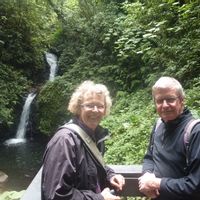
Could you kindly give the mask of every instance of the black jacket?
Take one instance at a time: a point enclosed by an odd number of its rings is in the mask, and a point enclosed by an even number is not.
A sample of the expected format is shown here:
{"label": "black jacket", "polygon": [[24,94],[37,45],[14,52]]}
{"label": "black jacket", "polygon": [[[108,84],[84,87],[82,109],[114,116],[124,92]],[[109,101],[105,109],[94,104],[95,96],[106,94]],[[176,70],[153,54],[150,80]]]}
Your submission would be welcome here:
{"label": "black jacket", "polygon": [[184,141],[184,129],[187,123],[192,117],[192,115],[189,110],[185,108],[183,113],[176,119],[167,123],[163,123],[157,128],[155,133],[152,131],[151,141],[147,152],[144,158],[143,168],[143,172],[149,171],[154,173],[158,177],[162,178],[161,182],[160,191],[160,196],[156,199],[163,200],[195,200],[200,199],[200,124],[197,124],[194,128],[191,133],[189,153],[188,157],[189,161],[189,165],[187,167],[186,160],[186,151]]}
{"label": "black jacket", "polygon": [[[109,179],[115,174],[109,167],[105,167],[105,169],[98,164],[88,151],[85,146],[83,142],[77,134],[65,128],[62,128],[55,134],[48,144],[44,155],[42,179],[42,200],[104,200],[100,193],[103,188],[109,185]],[[87,133],[92,137],[98,145],[97,145],[101,152],[104,153],[104,141],[107,136],[107,132],[105,132],[105,129],[98,127],[95,134],[83,124],[75,118],[73,122],[79,125]]]}

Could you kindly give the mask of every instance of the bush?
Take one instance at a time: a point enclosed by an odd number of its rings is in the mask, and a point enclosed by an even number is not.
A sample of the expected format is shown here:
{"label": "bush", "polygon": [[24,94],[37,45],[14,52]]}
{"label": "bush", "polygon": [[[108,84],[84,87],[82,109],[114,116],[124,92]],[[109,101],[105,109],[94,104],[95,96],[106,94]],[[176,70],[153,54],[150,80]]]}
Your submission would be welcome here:
{"label": "bush", "polygon": [[147,147],[152,126],[155,120],[156,116],[153,103],[151,99],[151,96],[148,92],[148,90],[141,90],[131,94],[124,92],[118,92],[112,111],[111,115],[106,118],[102,123],[106,127],[111,131],[111,139],[107,141],[107,146],[108,148],[105,157],[107,163],[118,164],[141,164],[144,155]]}

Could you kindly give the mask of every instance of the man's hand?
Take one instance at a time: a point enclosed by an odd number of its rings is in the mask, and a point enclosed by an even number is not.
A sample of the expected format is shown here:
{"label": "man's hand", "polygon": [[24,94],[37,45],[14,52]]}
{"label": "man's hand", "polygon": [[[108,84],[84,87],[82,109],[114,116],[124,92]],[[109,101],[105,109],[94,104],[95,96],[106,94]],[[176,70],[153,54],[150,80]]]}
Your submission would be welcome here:
{"label": "man's hand", "polygon": [[148,197],[152,198],[156,198],[159,194],[160,184],[161,180],[160,178],[156,178],[156,176],[152,173],[146,172],[143,176],[139,177],[139,190]]}

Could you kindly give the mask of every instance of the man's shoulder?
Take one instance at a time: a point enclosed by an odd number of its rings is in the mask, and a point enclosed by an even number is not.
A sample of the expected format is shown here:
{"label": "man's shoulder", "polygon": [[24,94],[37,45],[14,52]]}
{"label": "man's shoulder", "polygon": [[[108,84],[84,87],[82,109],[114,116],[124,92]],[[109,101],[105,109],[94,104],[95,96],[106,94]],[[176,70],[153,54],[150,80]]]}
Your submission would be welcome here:
{"label": "man's shoulder", "polygon": [[200,131],[200,119],[197,119],[193,118],[189,120],[186,125],[184,131],[184,143],[187,144],[189,143],[190,137],[192,133],[193,129],[196,131],[194,132],[198,131],[196,132]]}

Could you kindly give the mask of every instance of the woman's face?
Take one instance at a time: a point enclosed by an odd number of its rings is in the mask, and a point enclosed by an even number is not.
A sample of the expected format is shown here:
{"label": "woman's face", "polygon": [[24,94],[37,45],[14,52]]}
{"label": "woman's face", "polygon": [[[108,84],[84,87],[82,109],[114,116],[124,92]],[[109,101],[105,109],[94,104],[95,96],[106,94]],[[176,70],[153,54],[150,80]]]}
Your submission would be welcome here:
{"label": "woman's face", "polygon": [[92,93],[88,94],[85,94],[82,104],[81,103],[80,113],[79,117],[82,122],[90,128],[90,129],[95,130],[96,128],[99,124],[102,119],[105,115],[106,108],[105,101],[105,96],[100,94]]}

